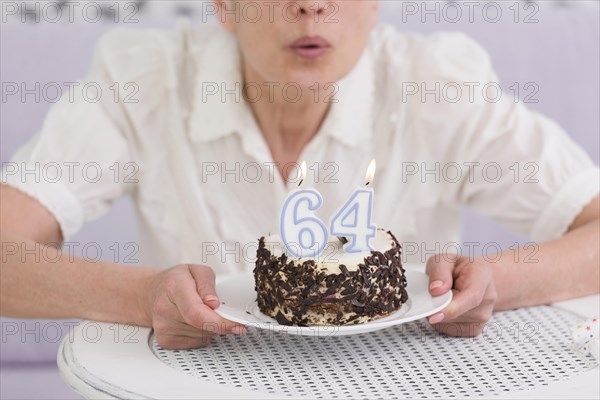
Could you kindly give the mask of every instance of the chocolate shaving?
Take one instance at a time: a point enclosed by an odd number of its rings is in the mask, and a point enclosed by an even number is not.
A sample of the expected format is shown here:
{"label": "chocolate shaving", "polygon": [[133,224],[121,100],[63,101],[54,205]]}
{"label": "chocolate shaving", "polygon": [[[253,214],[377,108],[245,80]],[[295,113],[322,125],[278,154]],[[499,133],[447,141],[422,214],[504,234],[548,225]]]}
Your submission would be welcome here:
{"label": "chocolate shaving", "polygon": [[350,275],[350,273],[346,266],[342,264],[340,264],[339,267],[341,271],[345,277],[349,277]]}
{"label": "chocolate shaving", "polygon": [[285,317],[281,312],[280,310],[276,315],[275,318],[279,324],[284,325],[291,325],[292,323],[288,320]]}

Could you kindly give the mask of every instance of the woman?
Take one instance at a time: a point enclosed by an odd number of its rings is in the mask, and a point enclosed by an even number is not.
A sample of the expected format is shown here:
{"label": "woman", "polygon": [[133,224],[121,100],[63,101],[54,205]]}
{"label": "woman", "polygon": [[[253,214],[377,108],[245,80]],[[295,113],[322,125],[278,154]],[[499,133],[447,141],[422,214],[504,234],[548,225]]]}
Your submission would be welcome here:
{"label": "woman", "polygon": [[[221,318],[213,310],[220,305],[214,286],[215,272],[220,274],[251,269],[251,250],[258,237],[277,230],[278,209],[287,191],[294,188],[295,163],[305,159],[312,169],[306,180],[324,195],[323,215],[329,215],[362,179],[367,162],[374,157],[378,164],[374,221],[394,231],[404,243],[423,243],[410,255],[415,259],[458,240],[459,207],[468,206],[540,242],[533,264],[513,254],[502,254],[494,263],[483,257],[436,255],[426,261],[433,296],[455,290],[452,304],[428,319],[436,329],[454,336],[479,335],[493,311],[551,302],[599,292],[599,226],[598,168],[553,122],[489,91],[496,79],[485,52],[463,35],[441,34],[425,37],[402,34],[376,24],[377,2],[252,2],[259,12],[250,16],[241,1],[217,0],[221,26],[191,30],[184,25],[176,31],[113,32],[101,39],[87,82],[112,93],[94,102],[88,98],[64,99],[52,109],[38,137],[15,154],[13,164],[25,170],[41,163],[86,167],[83,174],[56,173],[36,183],[28,174],[3,173],[2,191],[2,313],[12,317],[81,318],[153,326],[159,343],[165,348],[188,348],[208,345],[212,334],[244,334],[244,327]],[[28,257],[28,248],[68,240],[85,222],[101,215],[114,199],[126,193],[134,198],[142,232],[143,263],[157,268],[138,268],[69,258],[53,248],[44,248],[50,263]],[[535,179],[515,179],[511,166],[534,165]],[[449,166],[459,169],[452,177],[436,172]],[[502,173],[491,177],[488,164]]]}

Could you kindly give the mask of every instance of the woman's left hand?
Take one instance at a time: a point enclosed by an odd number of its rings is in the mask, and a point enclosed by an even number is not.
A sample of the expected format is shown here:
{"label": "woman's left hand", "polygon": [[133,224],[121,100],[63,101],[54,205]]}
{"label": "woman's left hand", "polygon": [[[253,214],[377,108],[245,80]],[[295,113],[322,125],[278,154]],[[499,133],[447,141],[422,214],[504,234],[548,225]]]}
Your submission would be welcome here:
{"label": "woman's left hand", "polygon": [[476,336],[482,333],[492,314],[497,297],[493,276],[492,265],[479,258],[472,259],[451,254],[439,254],[430,258],[427,263],[426,272],[429,277],[429,291],[432,296],[439,296],[450,290],[454,290],[452,302],[441,311],[429,317],[429,322],[437,331],[452,336],[460,336],[465,337]]}

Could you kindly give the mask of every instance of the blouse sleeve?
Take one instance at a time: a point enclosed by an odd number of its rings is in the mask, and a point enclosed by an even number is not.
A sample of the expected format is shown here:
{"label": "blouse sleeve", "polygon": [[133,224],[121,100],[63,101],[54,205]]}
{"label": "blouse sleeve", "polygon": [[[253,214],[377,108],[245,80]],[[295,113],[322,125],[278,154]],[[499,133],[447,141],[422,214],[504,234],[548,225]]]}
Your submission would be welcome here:
{"label": "blouse sleeve", "polygon": [[[472,40],[461,34],[437,34],[426,40],[421,47],[415,73],[419,81],[430,89],[439,84],[440,98],[419,102],[415,109],[424,129],[415,133],[429,150],[423,156],[426,162],[441,163],[440,169],[446,168],[447,176],[442,173],[438,195],[445,201],[457,207],[466,206],[481,214],[488,216],[512,230],[528,236],[533,240],[542,241],[561,236],[586,204],[600,191],[600,172],[586,153],[555,122],[527,108],[507,93],[498,93],[499,83],[486,52]],[[456,166],[460,166],[461,177],[455,179]],[[463,91],[458,97],[456,87]]]}
{"label": "blouse sleeve", "polygon": [[113,200],[134,187],[137,166],[131,158],[127,138],[131,131],[123,101],[133,100],[124,98],[124,88],[133,93],[135,83],[118,81],[111,72],[109,57],[110,50],[118,40],[119,32],[112,32],[101,38],[95,52],[91,67],[86,77],[73,87],[72,93],[64,92],[62,97],[49,111],[38,134],[15,153],[10,162],[4,164],[2,171],[2,182],[18,189],[36,199],[52,213],[60,225],[65,241],[79,230],[84,222],[97,218],[106,212]]}

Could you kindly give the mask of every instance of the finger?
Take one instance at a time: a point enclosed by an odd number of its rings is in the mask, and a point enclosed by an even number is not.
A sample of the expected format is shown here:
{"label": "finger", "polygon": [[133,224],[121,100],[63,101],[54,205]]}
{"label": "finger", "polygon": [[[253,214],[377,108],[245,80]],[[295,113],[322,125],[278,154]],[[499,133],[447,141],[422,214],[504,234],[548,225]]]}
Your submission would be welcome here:
{"label": "finger", "polygon": [[[191,274],[181,274],[178,279],[173,291],[169,293],[169,297],[176,305],[181,315],[186,323],[198,329],[216,333],[244,333],[243,326],[227,320],[218,315],[212,308],[203,303],[201,298],[197,290],[196,282]],[[232,329],[237,326],[242,327],[235,330]]]}
{"label": "finger", "polygon": [[167,320],[168,326],[172,327],[176,325],[176,330],[177,334],[181,334],[189,336],[196,336],[203,332],[212,334],[233,333],[239,335],[245,334],[246,330],[244,326],[236,323],[231,322],[223,318],[209,307],[204,304],[200,304],[188,311],[184,311],[183,305],[180,310],[174,301],[170,300],[168,301],[172,306],[174,311],[164,315]]}
{"label": "finger", "polygon": [[214,335],[209,333],[205,333],[204,335],[196,337],[191,336],[173,335],[156,335],[156,339],[158,343],[162,348],[170,350],[190,349],[204,347],[208,346],[211,340]]}
{"label": "finger", "polygon": [[211,308],[205,305],[197,311],[202,322],[200,329],[218,334],[224,334],[231,333],[239,335],[242,335],[246,333],[246,328],[242,325],[228,320],[222,317]]}
{"label": "finger", "polygon": [[[184,321],[180,321],[182,318],[177,311],[177,318],[169,318],[167,319],[161,318],[157,320],[154,326],[154,330],[157,340],[162,337],[163,341],[169,338],[185,338],[202,339],[198,341],[205,344],[198,345],[201,347],[208,344],[213,336],[215,336],[217,333],[205,330],[202,330],[190,325]],[[241,326],[234,326],[231,333],[241,335],[246,333],[245,327]],[[162,343],[161,346],[166,347]],[[177,310],[174,304],[173,307]],[[191,348],[193,346],[187,346]]]}
{"label": "finger", "polygon": [[188,267],[190,272],[196,283],[196,288],[198,293],[203,301],[203,303],[214,309],[220,305],[220,301],[217,295],[215,287],[215,275],[211,268],[201,265],[188,264]]}
{"label": "finger", "polygon": [[491,317],[493,312],[493,305],[482,303],[481,305],[461,315],[453,320],[443,321],[440,323],[431,324],[435,330],[448,336],[463,337],[469,337],[476,336],[482,333]]}
{"label": "finger", "polygon": [[[438,323],[442,321],[452,321],[456,319],[460,316],[478,307],[482,303],[485,293],[485,286],[476,279],[476,275],[474,274],[465,280],[464,286],[458,291],[454,291],[454,295],[450,304],[439,313],[432,316],[429,320],[432,324]],[[438,314],[442,314],[441,318]]]}
{"label": "finger", "polygon": [[192,312],[192,310],[199,308],[204,305],[196,289],[195,281],[189,271],[177,271],[179,272],[169,277],[166,285],[166,294],[171,303],[175,305],[180,315],[184,317]]}
{"label": "finger", "polygon": [[432,326],[436,331],[448,336],[455,337],[474,337],[480,335],[483,331],[485,327],[485,323],[480,321],[462,321],[458,322],[444,322],[432,325]]}
{"label": "finger", "polygon": [[447,292],[452,288],[453,282],[453,272],[457,256],[449,254],[438,254],[429,258],[426,265],[426,272],[429,277],[429,291],[432,296],[439,296]]}

